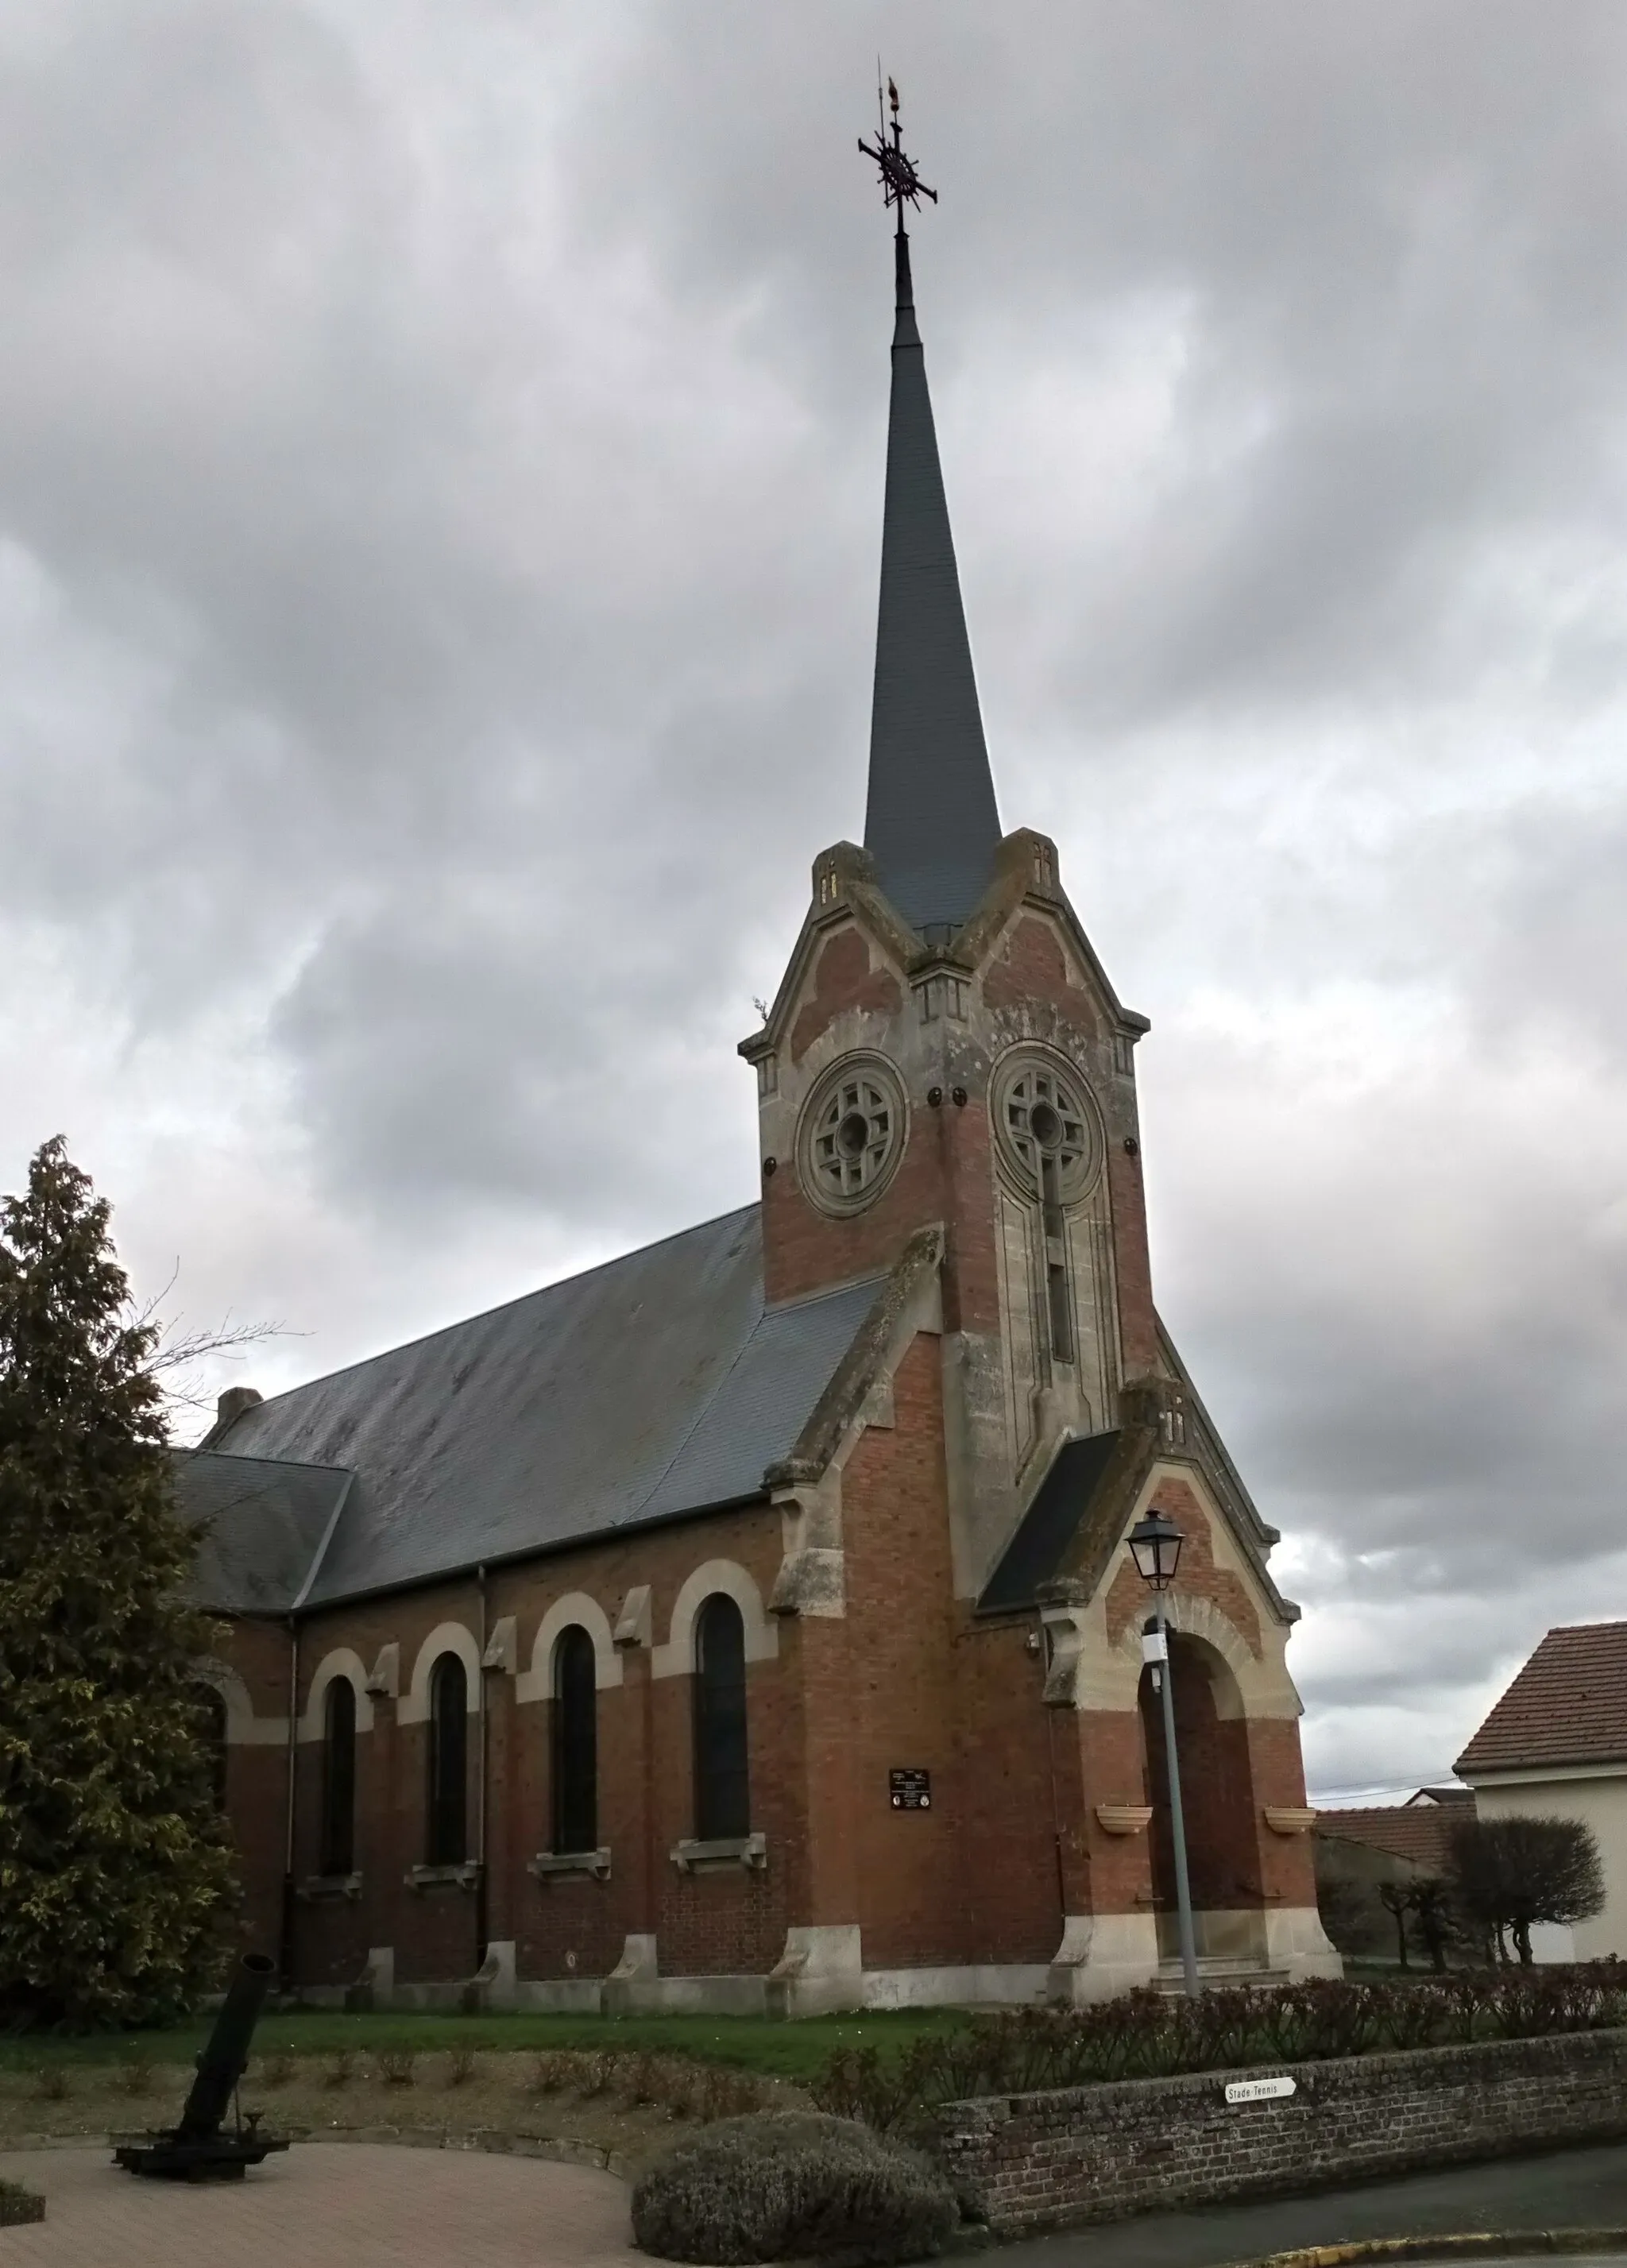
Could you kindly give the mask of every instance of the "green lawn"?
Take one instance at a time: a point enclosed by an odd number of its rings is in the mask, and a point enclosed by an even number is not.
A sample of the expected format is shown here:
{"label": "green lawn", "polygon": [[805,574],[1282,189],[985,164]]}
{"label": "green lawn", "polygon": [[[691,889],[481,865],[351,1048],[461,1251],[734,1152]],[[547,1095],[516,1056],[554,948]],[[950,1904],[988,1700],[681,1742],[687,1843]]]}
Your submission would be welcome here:
{"label": "green lawn", "polygon": [[[749,2017],[644,2016],[622,2019],[526,2014],[475,2016],[393,2014],[371,2015],[300,2011],[265,2015],[254,2034],[254,2053],[325,2056],[346,2049],[361,2053],[406,2048],[426,2053],[461,2045],[502,2051],[550,2050],[622,2051],[656,2050],[797,2080],[807,2080],[837,2046],[873,2045],[886,2052],[901,2051],[924,2032],[967,2021],[961,2010],[929,2010],[812,2018],[785,2023]],[[169,2029],[72,2036],[0,2036],[0,2070],[28,2070],[55,2064],[103,2064],[146,2057],[157,2062],[189,2063],[208,2036],[207,2021]]]}

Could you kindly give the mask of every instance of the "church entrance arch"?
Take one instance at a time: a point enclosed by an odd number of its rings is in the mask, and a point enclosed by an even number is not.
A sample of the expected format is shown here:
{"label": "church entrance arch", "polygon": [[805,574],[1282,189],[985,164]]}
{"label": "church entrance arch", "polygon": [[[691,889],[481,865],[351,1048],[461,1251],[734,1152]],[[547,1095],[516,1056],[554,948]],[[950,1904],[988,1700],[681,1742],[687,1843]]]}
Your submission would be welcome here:
{"label": "church entrance arch", "polygon": [[[1234,1674],[1219,1652],[1204,1639],[1171,1630],[1168,1638],[1177,1748],[1196,1946],[1199,1958],[1255,1958],[1264,1955],[1263,1903],[1259,1878],[1254,1788],[1242,1699]],[[1173,1962],[1179,1953],[1174,1843],[1161,1699],[1149,1666],[1142,1670],[1138,1696],[1147,1801],[1153,1810],[1149,1832],[1152,1893],[1160,1959]]]}

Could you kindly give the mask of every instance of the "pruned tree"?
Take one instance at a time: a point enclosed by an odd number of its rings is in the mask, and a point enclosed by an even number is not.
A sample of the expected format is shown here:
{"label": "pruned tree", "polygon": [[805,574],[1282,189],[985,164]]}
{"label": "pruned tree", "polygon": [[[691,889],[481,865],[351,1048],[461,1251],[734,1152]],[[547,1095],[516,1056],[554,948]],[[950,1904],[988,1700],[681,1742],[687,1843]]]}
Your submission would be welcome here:
{"label": "pruned tree", "polygon": [[1387,1880],[1378,1884],[1377,1894],[1380,1904],[1395,1922],[1397,1936],[1398,1965],[1403,1972],[1410,1968],[1407,1931],[1407,1918],[1411,1907],[1411,1887],[1408,1881],[1398,1880]]}
{"label": "pruned tree", "polygon": [[1418,1940],[1430,1957],[1432,1967],[1438,1975],[1447,1972],[1447,1948],[1456,1933],[1456,1918],[1448,1882],[1441,1876],[1420,1876],[1415,1880],[1410,1888],[1410,1910]]}
{"label": "pruned tree", "polygon": [[1507,1931],[1521,1964],[1532,1962],[1531,1928],[1540,1923],[1572,1925],[1600,1911],[1604,1903],[1603,1876],[1596,1838],[1585,1822],[1557,1817],[1517,1815],[1489,1820],[1465,1820],[1455,1822],[1451,1837],[1453,1895],[1465,1913],[1495,1942]]}
{"label": "pruned tree", "polygon": [[162,1389],[152,1368],[158,1331],[136,1315],[108,1235],[108,1210],[55,1138],[32,1159],[26,1193],[0,1202],[0,2021],[9,2026],[127,2024],[178,2014],[211,1980],[229,1918],[232,1872],[225,1829],[214,1800],[208,1721],[194,1679],[210,1632],[187,1598],[195,1540],[174,1510]]}

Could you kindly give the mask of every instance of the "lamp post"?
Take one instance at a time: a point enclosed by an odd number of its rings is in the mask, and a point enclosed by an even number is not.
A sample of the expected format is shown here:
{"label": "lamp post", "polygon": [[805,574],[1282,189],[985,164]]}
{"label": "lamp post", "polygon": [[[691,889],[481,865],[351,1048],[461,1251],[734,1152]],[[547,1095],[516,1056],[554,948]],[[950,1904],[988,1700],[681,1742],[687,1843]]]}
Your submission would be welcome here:
{"label": "lamp post", "polygon": [[1176,1887],[1180,1951],[1187,1994],[1195,1999],[1199,1992],[1186,1842],[1177,1752],[1164,1596],[1174,1579],[1183,1539],[1181,1530],[1163,1514],[1152,1511],[1131,1528],[1128,1541],[1137,1572],[1153,1591],[1156,1629],[1143,1636],[1143,1656],[1161,1694]]}

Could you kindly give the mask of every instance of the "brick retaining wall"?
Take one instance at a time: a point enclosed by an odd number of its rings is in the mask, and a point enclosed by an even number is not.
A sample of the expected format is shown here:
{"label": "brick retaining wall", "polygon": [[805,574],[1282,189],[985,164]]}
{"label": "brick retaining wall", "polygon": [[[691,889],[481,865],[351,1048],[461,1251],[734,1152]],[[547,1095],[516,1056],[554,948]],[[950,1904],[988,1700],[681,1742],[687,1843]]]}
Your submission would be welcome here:
{"label": "brick retaining wall", "polygon": [[[1557,2144],[1627,2135],[1627,2031],[1615,2030],[1123,2082],[953,2103],[938,2113],[941,2149],[959,2183],[999,2233],[1128,2217],[1139,2212],[1301,2189]],[[1292,2097],[1229,2106],[1224,2098],[1226,2081],[1285,2073],[1297,2082]]]}

